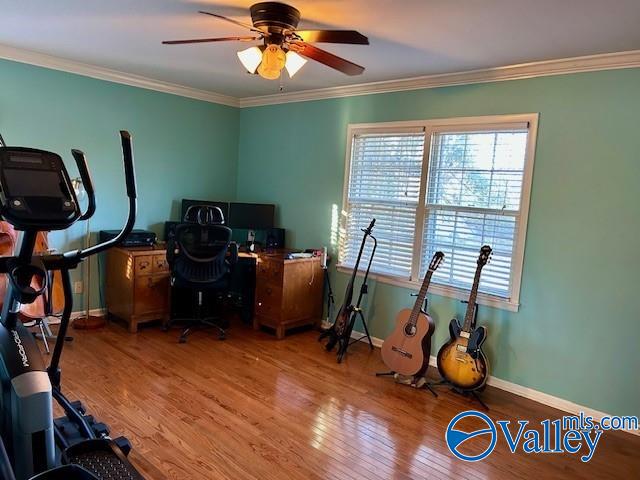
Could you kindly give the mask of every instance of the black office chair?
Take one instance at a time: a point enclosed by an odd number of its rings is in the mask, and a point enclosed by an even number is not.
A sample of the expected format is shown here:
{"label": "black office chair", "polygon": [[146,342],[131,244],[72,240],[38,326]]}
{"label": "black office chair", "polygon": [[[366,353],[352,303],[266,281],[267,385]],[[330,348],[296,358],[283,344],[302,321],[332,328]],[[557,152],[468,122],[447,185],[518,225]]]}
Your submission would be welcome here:
{"label": "black office chair", "polygon": [[[228,295],[231,272],[237,261],[238,255],[237,245],[231,241],[232,230],[224,225],[224,218],[221,210],[216,207],[202,206],[202,211],[197,215],[198,223],[181,223],[176,227],[174,236],[169,241],[167,247],[167,259],[170,266],[171,294],[172,303],[170,318],[163,328],[167,331],[175,322],[187,322],[179,338],[179,343],[185,343],[188,335],[198,328],[210,327],[217,330],[221,340],[227,335],[220,323],[220,317],[205,316],[204,305],[204,295],[216,295],[219,300]],[[179,318],[175,316],[175,303],[177,289],[191,291],[195,301],[195,312],[193,316]]]}

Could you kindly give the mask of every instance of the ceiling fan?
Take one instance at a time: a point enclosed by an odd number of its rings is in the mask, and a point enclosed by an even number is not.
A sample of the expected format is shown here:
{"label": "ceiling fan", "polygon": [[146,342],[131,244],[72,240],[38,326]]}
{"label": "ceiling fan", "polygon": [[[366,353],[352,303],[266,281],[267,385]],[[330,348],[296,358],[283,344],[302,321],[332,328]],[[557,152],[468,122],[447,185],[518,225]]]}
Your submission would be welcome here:
{"label": "ceiling fan", "polygon": [[363,67],[310,44],[315,42],[369,45],[368,38],[355,30],[296,30],[300,19],[300,11],[293,7],[279,2],[262,2],[250,6],[250,12],[253,26],[215,13],[200,11],[199,13],[215,17],[249,29],[254,35],[212,38],[164,41],[161,43],[170,45],[230,41],[263,41],[262,45],[250,47],[237,53],[239,60],[250,73],[256,73],[267,79],[278,79],[285,67],[291,77],[310,59],[314,60],[348,75],[358,75],[365,71]]}

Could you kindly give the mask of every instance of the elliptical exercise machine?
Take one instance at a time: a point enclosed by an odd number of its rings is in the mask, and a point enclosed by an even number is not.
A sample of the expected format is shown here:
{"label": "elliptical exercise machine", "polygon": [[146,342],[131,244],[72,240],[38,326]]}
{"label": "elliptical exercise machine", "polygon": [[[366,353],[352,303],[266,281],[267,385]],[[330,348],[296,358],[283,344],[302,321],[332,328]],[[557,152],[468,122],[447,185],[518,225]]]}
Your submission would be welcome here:
{"label": "elliptical exercise machine", "polygon": [[[94,214],[96,207],[94,190],[84,154],[78,150],[71,150],[88,197],[86,212],[81,211],[62,158],[55,153],[29,148],[6,146],[0,136],[0,215],[22,233],[18,255],[10,257],[0,257],[0,274],[8,275],[8,284],[0,320],[0,480],[143,479],[126,458],[130,447],[125,438],[113,440],[108,436],[108,429],[86,414],[80,402],[71,402],[62,393],[59,365],[72,310],[72,291],[69,271],[75,268],[86,258],[119,244],[133,228],[136,214],[136,183],[131,138],[128,132],[120,131],[129,209],[127,221],[118,236],[107,242],[61,254],[41,254],[34,256],[34,247],[38,231],[65,230],[79,220],[87,220]],[[48,271],[61,271],[65,302],[61,322],[50,365],[46,367],[33,335],[18,319],[21,304],[31,303],[47,289]],[[65,416],[54,421],[52,399],[62,407]]]}

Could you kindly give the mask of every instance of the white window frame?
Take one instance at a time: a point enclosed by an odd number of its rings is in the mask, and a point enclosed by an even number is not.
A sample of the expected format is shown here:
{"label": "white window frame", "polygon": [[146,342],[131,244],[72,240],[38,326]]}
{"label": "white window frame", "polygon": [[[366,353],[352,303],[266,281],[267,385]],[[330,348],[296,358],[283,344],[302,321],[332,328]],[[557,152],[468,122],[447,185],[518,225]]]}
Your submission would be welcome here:
{"label": "white window frame", "polygon": [[[477,301],[480,304],[515,312],[519,309],[520,295],[530,200],[537,136],[539,113],[526,113],[524,114],[512,114],[393,122],[349,124],[347,130],[346,153],[342,203],[344,212],[348,204],[348,195],[353,139],[356,134],[373,133],[405,132],[409,129],[423,129],[425,133],[424,152],[420,193],[416,216],[411,278],[407,279],[371,272],[370,277],[380,282],[411,289],[419,289],[422,281],[419,277],[422,251],[423,232],[426,213],[426,192],[430,161],[432,133],[452,131],[463,131],[486,130],[493,125],[498,128],[511,124],[528,124],[528,130],[519,215],[517,225],[517,232],[512,259],[512,279],[510,297],[507,299],[497,296],[479,292]],[[469,290],[457,287],[432,283],[430,292],[447,297],[467,300]],[[338,264],[337,270],[344,273],[352,272],[352,268]]]}

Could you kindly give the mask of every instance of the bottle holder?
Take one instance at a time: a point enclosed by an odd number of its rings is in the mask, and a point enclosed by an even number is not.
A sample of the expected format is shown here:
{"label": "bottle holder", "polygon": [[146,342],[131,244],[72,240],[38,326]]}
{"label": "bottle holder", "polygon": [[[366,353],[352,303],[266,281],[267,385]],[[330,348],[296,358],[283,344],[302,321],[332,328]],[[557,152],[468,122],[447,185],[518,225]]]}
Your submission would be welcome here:
{"label": "bottle holder", "polygon": [[16,300],[22,304],[28,304],[32,303],[46,290],[47,286],[48,276],[43,266],[31,263],[32,264],[21,264],[9,267],[9,276],[10,283],[16,294]]}

